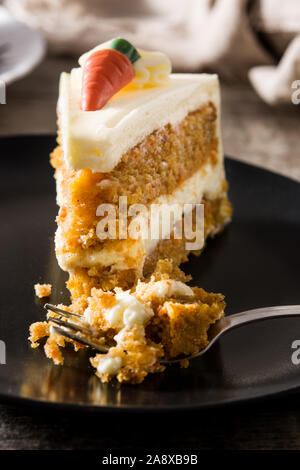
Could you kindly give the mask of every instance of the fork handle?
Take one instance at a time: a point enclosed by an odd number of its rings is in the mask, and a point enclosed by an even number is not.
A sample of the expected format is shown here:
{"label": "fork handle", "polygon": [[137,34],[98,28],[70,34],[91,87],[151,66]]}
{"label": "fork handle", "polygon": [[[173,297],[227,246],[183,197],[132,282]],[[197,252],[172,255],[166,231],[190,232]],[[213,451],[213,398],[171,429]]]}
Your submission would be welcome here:
{"label": "fork handle", "polygon": [[287,317],[300,316],[300,305],[292,305],[288,306],[279,306],[269,307],[254,309],[231,315],[225,317],[220,321],[223,323],[222,328],[223,331],[237,327],[251,322],[274,318]]}

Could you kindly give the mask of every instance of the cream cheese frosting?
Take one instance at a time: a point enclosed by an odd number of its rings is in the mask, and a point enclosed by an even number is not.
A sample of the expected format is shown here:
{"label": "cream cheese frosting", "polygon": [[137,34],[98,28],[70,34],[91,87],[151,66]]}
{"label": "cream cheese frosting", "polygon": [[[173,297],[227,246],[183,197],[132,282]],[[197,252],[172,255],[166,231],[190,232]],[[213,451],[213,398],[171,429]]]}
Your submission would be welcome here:
{"label": "cream cheese frosting", "polygon": [[201,74],[171,74],[169,82],[165,85],[135,89],[128,91],[122,90],[110,99],[102,109],[95,111],[82,111],[80,107],[82,68],[74,68],[70,74],[64,72],[61,76],[59,89],[58,112],[61,138],[66,166],[71,169],[89,168],[99,172],[109,172],[119,163],[123,154],[136,145],[155,130],[169,123],[175,124],[181,121],[188,113],[197,109],[209,101],[213,102],[218,110],[220,104],[219,87],[217,75]]}
{"label": "cream cheese frosting", "polygon": [[130,291],[118,291],[115,297],[116,303],[113,307],[109,308],[104,311],[104,316],[107,321],[111,327],[122,328],[126,327],[131,328],[136,325],[144,325],[149,319],[153,315],[153,311],[148,305],[137,300],[134,295],[130,294]]}

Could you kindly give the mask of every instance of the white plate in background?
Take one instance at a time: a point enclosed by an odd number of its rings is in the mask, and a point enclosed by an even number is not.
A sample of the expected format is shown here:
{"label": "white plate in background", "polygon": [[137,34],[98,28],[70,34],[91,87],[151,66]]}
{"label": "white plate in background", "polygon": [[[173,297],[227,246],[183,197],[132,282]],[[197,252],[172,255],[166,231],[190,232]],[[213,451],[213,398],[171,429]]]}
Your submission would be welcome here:
{"label": "white plate in background", "polygon": [[44,39],[35,31],[31,30],[28,26],[18,21],[10,14],[6,8],[0,6],[0,80],[8,84],[26,75],[40,62],[44,55],[46,48]]}

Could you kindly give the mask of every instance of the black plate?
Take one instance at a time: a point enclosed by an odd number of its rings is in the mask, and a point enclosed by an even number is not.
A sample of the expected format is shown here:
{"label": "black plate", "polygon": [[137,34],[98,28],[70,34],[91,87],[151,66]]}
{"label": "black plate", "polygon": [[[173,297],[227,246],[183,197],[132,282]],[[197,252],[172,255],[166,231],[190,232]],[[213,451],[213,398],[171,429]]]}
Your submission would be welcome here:
{"label": "black plate", "polygon": [[[300,387],[300,367],[291,364],[292,341],[300,338],[300,319],[279,319],[246,326],[228,334],[203,357],[192,361],[189,368],[170,367],[165,373],[150,376],[139,386],[112,384],[102,386],[88,365],[87,352],[76,354],[67,351],[65,367],[57,367],[44,357],[42,349],[32,350],[26,340],[30,323],[44,318],[42,303],[34,297],[33,286],[36,282],[51,282],[54,286],[50,302],[67,301],[67,292],[64,286],[66,275],[58,268],[54,253],[53,239],[56,212],[54,180],[48,162],[48,153],[56,144],[53,136],[29,137],[4,138],[0,140],[1,166],[1,246],[0,339],[6,342],[7,365],[0,365],[0,394],[3,398],[92,410],[133,409],[161,409],[200,408],[268,396]],[[264,170],[232,160],[227,158],[226,166],[230,187],[230,196],[235,208],[233,222],[221,236],[209,242],[206,250],[200,258],[193,258],[183,268],[194,276],[193,282],[209,290],[225,293],[228,305],[227,314],[261,306],[300,303],[299,283],[300,233],[300,184]]]}

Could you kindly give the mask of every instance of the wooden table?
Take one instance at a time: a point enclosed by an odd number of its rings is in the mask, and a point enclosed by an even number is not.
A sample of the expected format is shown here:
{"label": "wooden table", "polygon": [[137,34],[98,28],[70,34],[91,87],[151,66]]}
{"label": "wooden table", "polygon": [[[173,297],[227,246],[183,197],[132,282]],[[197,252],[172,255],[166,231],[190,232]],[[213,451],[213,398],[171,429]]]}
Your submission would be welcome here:
{"label": "wooden table", "polygon": [[227,450],[290,449],[300,449],[300,396],[292,398],[288,397],[277,400],[271,400],[258,404],[248,404],[222,409],[214,409],[199,413],[191,412],[158,414],[154,413],[144,414],[137,413],[131,414],[74,415],[49,412],[42,412],[38,409],[23,409],[11,406],[0,405],[0,449],[34,449],[105,450],[109,451],[122,450],[125,455],[131,455],[140,450],[149,453],[154,449],[173,449],[180,453],[197,450],[223,449]]}
{"label": "wooden table", "polygon": [[[111,449],[121,449],[129,451],[157,448],[172,448],[182,452],[192,449],[300,449],[300,395],[278,399],[197,413],[131,415],[99,416],[62,414],[9,405],[0,404],[0,449]],[[300,106],[290,106],[274,109],[261,102],[247,84],[223,85],[223,131],[225,152],[233,157],[277,171],[300,181],[300,157],[299,128]],[[59,73],[74,66],[75,62],[69,59],[48,58],[29,76],[7,88],[7,105],[0,105],[0,135],[55,133],[56,125],[55,111]],[[124,432],[130,421],[130,431]]]}

